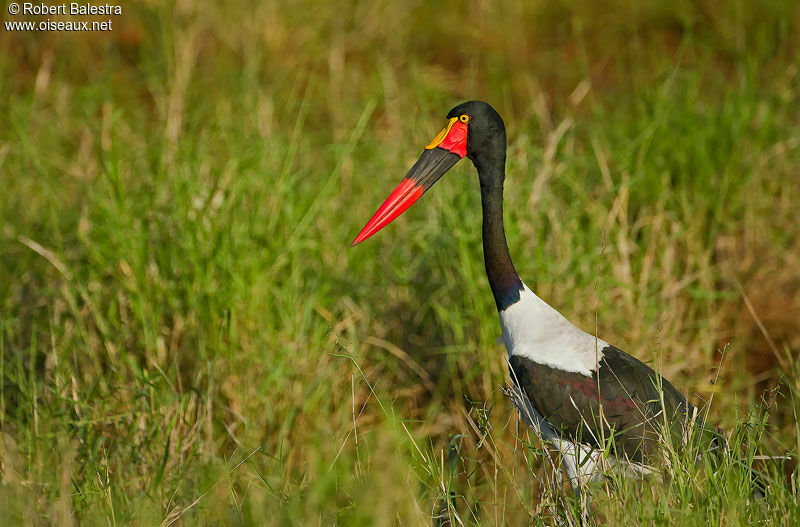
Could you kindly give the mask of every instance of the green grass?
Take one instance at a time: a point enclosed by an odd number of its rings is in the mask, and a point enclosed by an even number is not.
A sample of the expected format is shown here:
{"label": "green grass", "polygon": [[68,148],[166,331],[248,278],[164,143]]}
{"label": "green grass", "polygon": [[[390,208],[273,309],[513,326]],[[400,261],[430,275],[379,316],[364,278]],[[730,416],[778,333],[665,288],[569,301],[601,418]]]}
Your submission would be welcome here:
{"label": "green grass", "polygon": [[[350,241],[442,125],[448,109],[464,99],[485,98],[503,114],[509,131],[506,222],[512,256],[525,282],[577,324],[657,367],[726,431],[739,455],[798,455],[800,316],[800,11],[794,2],[684,2],[626,3],[508,2],[475,6],[405,2],[215,4],[191,1],[126,5],[111,34],[0,33],[0,504],[2,525],[266,525],[428,525],[447,495],[464,525],[574,524],[578,507],[566,489],[544,484],[545,454],[499,389],[508,379],[496,313],[481,262],[479,193],[474,169],[463,161],[399,221],[354,250]],[[792,524],[800,521],[793,463],[756,463],[775,483],[765,504],[749,499],[746,470],[730,455],[713,471],[672,454],[662,482],[612,481],[594,488],[593,515],[613,525]]]}

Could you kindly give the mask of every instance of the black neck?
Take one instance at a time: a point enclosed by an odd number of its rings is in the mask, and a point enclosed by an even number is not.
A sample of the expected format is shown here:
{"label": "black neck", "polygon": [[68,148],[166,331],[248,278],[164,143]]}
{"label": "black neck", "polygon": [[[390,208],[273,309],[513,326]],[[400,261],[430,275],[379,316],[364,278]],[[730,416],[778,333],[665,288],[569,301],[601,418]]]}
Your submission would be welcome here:
{"label": "black neck", "polygon": [[501,311],[518,301],[523,285],[510,257],[504,230],[503,217],[503,193],[504,163],[499,162],[484,166],[477,166],[481,184],[481,192],[483,215],[483,246],[485,267],[489,283],[495,299],[497,309]]}

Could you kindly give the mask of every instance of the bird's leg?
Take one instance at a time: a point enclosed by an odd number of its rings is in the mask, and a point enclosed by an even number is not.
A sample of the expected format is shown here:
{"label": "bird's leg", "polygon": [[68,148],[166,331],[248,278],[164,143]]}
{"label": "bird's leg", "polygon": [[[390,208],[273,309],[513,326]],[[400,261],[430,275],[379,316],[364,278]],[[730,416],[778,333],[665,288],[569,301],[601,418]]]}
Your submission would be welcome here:
{"label": "bird's leg", "polygon": [[[572,491],[577,498],[581,498],[580,477],[576,458],[566,452],[562,451],[560,438],[552,426],[532,405],[527,397],[518,384],[514,383],[511,387],[505,388],[504,392],[518,409],[523,420],[535,433],[559,452],[559,458],[565,472]],[[561,467],[556,467],[559,471]]]}
{"label": "bird's leg", "polygon": [[[514,383],[511,387],[503,388],[504,393],[509,397],[520,413],[524,422],[542,439],[558,452],[559,466],[554,465],[553,477],[556,478],[556,474],[561,473],[562,466],[572,491],[580,506],[580,525],[587,525],[591,498],[588,492],[582,492],[580,472],[578,462],[581,451],[579,444],[572,445],[575,450],[571,452],[569,447],[563,447],[568,443],[560,438],[552,426],[532,405],[529,399],[518,384]],[[547,455],[548,461],[552,464],[552,459]]]}

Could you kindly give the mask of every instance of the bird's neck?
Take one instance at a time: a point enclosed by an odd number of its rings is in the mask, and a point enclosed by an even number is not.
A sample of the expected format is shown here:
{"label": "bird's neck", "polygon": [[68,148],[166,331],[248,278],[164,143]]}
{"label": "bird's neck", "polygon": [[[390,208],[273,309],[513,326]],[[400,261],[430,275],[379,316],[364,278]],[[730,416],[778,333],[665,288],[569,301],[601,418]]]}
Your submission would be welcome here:
{"label": "bird's neck", "polygon": [[482,230],[485,267],[488,279],[498,310],[502,311],[519,300],[521,291],[524,286],[514,266],[509,253],[504,230],[503,217],[503,193],[504,163],[499,163],[490,166],[478,168],[481,184],[481,192],[483,215],[483,226]]}

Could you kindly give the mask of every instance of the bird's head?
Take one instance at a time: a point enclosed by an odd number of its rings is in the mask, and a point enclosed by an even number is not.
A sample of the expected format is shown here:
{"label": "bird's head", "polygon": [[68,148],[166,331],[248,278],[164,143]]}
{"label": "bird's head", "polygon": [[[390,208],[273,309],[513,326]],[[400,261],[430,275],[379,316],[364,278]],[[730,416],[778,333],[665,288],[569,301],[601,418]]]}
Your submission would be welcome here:
{"label": "bird's head", "polygon": [[502,167],[505,161],[506,149],[506,135],[503,120],[489,104],[482,101],[469,101],[454,107],[447,115],[447,122],[445,126],[425,148],[421,156],[411,168],[398,186],[388,197],[354,240],[351,246],[357,245],[383,228],[404,212],[453,166],[464,157],[468,157],[476,167],[481,177],[503,178],[503,170],[493,171],[489,167]]}
{"label": "bird's head", "polygon": [[506,150],[506,132],[503,120],[494,108],[484,101],[470,101],[461,104],[451,109],[447,116],[448,120],[458,118],[460,122],[466,119],[468,128],[466,150],[466,155],[480,171],[482,165],[489,165],[496,162],[498,156],[505,160]]}

